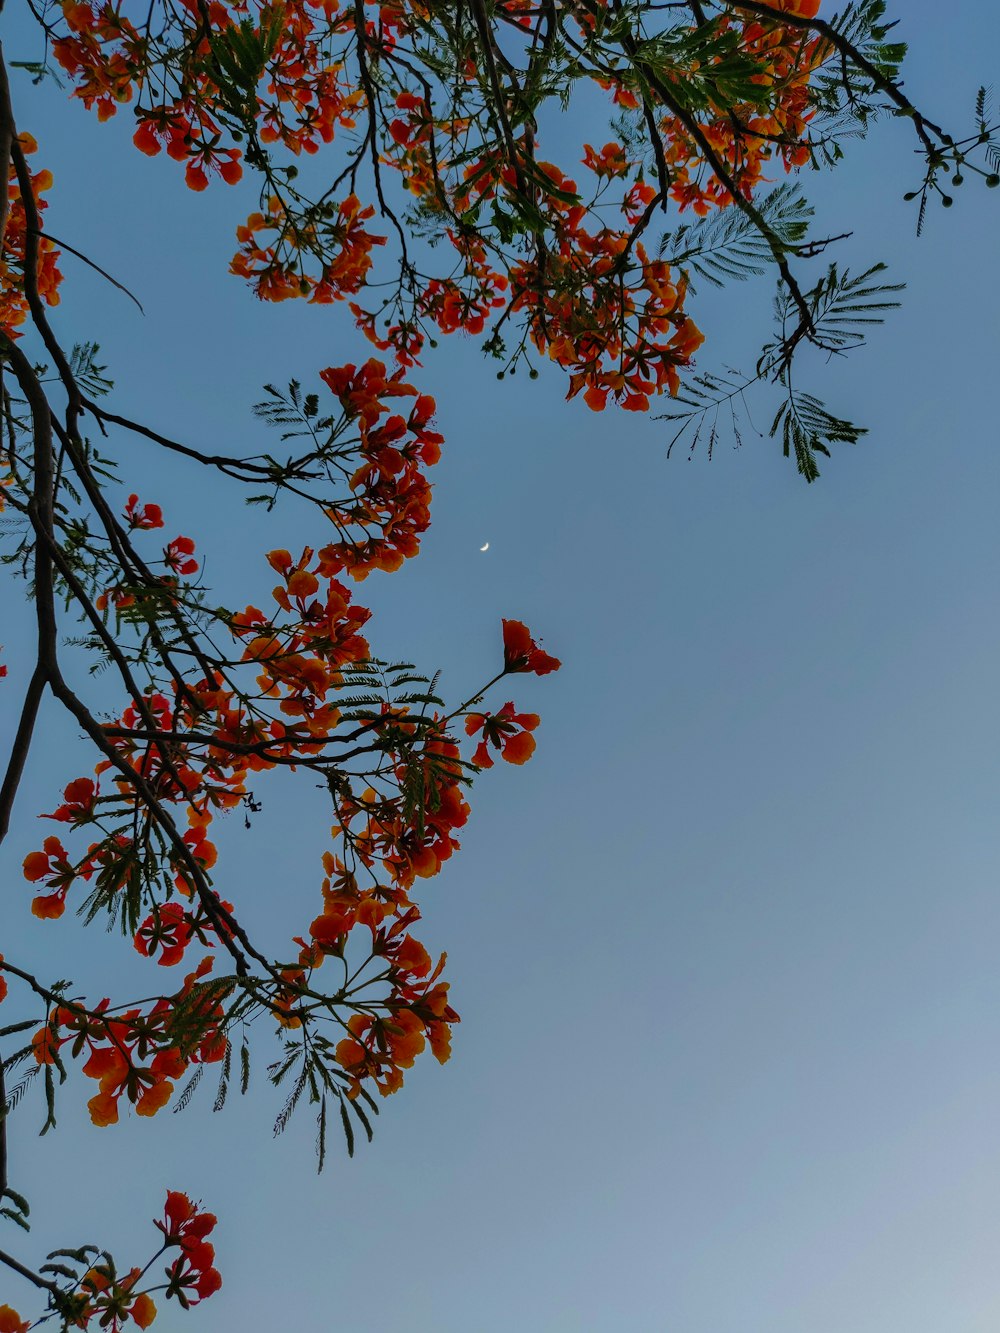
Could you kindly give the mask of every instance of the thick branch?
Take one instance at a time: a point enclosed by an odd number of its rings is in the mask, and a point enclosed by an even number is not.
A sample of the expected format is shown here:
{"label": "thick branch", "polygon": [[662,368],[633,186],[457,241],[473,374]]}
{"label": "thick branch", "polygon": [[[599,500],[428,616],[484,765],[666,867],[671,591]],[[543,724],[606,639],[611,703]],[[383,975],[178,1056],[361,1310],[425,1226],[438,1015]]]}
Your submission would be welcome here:
{"label": "thick branch", "polygon": [[2,45],[0,45],[0,252],[2,252],[10,206],[9,193],[7,186],[9,174],[14,128],[13,118],[9,111],[11,105],[8,80]]}
{"label": "thick branch", "polygon": [[26,690],[16,734],[12,745],[0,794],[0,844],[4,840],[9,830],[11,814],[30,748],[35,724],[47,681],[46,671],[37,663]]}
{"label": "thick branch", "polygon": [[5,1265],[40,1289],[47,1291],[56,1296],[61,1295],[60,1290],[56,1283],[47,1280],[31,1270],[7,1253],[0,1249],[0,1263]]}

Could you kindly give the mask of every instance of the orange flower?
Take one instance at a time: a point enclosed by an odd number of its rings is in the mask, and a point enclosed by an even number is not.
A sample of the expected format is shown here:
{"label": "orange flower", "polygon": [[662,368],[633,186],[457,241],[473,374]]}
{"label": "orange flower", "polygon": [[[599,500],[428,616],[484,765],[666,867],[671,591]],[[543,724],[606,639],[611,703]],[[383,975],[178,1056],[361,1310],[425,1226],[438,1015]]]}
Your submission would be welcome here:
{"label": "orange flower", "polygon": [[59,919],[65,912],[65,896],[62,892],[49,895],[40,895],[32,899],[31,910],[33,915],[38,919],[49,920]]}
{"label": "orange flower", "polygon": [[[96,784],[89,778],[81,777],[70,782],[64,790],[64,804],[51,814],[44,817],[61,822],[76,824],[86,822],[92,813],[97,794]],[[32,854],[37,857],[38,853]]]}
{"label": "orange flower", "polygon": [[451,1056],[451,1027],[448,1022],[440,1021],[433,1021],[428,1024],[427,1035],[432,1052],[439,1063],[444,1064]]}
{"label": "orange flower", "polygon": [[398,1068],[411,1068],[418,1054],[423,1051],[426,1042],[422,1020],[411,1012],[405,1010],[394,1013],[391,1020],[387,1020],[383,1025],[393,1064]]}
{"label": "orange flower", "polygon": [[165,1106],[170,1099],[174,1086],[170,1081],[165,1080],[153,1084],[142,1093],[136,1104],[136,1113],[141,1116],[150,1117]]}
{"label": "orange flower", "polygon": [[69,861],[65,850],[57,837],[47,837],[43,843],[43,850],[30,853],[24,858],[23,869],[25,878],[30,882],[37,882],[43,879],[54,892],[33,898],[31,911],[36,917],[53,919],[61,916],[64,911],[66,894],[77,873]]}
{"label": "orange flower", "polygon": [[585,151],[584,164],[599,177],[620,177],[626,174],[629,164],[621,143],[609,142],[598,152],[589,144],[584,145]]}
{"label": "orange flower", "polygon": [[142,1329],[148,1328],[155,1320],[157,1312],[155,1304],[147,1293],[140,1293],[129,1309],[129,1314],[133,1321]]}
{"label": "orange flower", "polygon": [[504,659],[505,673],[527,672],[543,675],[559,669],[561,662],[540,649],[524,624],[517,621],[504,619],[502,623],[503,629]]}
{"label": "orange flower", "polygon": [[344,1038],[336,1045],[335,1054],[336,1061],[347,1069],[351,1069],[365,1062],[367,1055],[365,1048],[358,1042],[352,1038]]}
{"label": "orange flower", "polygon": [[118,1123],[119,1116],[117,1099],[110,1092],[100,1092],[90,1099],[87,1104],[92,1123],[98,1127],[105,1127]]}
{"label": "orange flower", "polygon": [[536,743],[534,739],[526,730],[510,737],[503,746],[503,758],[508,762],[519,765],[525,763],[535,751]]}
{"label": "orange flower", "polygon": [[172,966],[181,960],[192,935],[189,915],[179,903],[169,902],[158,907],[143,922],[134,936],[134,947],[142,955],[148,957],[155,953],[157,949],[163,949],[157,962],[162,966]]}
{"label": "orange flower", "polygon": [[5,1303],[0,1309],[0,1333],[28,1333],[30,1322],[21,1320],[17,1312]]}
{"label": "orange flower", "polygon": [[58,838],[52,837],[46,839],[43,845],[44,850],[29,853],[23,860],[23,871],[25,878],[31,882],[36,882],[50,873],[50,857],[53,858],[52,865],[65,860],[66,854]]}
{"label": "orange flower", "polygon": [[421,977],[427,975],[431,968],[431,959],[423,945],[412,936],[407,934],[391,954],[391,958],[394,968],[401,972],[413,977]]}
{"label": "orange flower", "polygon": [[168,1191],[163,1221],[154,1223],[163,1232],[166,1242],[180,1246],[181,1255],[167,1270],[168,1283],[167,1296],[183,1294],[183,1304],[187,1307],[194,1297],[201,1301],[221,1288],[222,1278],[214,1267],[214,1247],[204,1239],[214,1229],[217,1220],[214,1214],[205,1213],[184,1194],[176,1191]]}
{"label": "orange flower", "polygon": [[130,1072],[129,1061],[116,1046],[95,1049],[83,1067],[83,1074],[99,1080],[100,1091],[87,1102],[92,1122],[95,1126],[102,1127],[118,1123],[119,1116],[118,1101]]}
{"label": "orange flower", "polygon": [[162,146],[157,136],[152,122],[147,119],[141,121],[133,136],[133,142],[140,151],[149,156],[154,156],[160,153]]}
{"label": "orange flower", "polygon": [[513,701],[509,701],[495,714],[470,714],[466,717],[465,726],[467,734],[471,736],[481,731],[482,738],[473,757],[473,763],[482,768],[492,767],[494,761],[489,752],[489,743],[500,750],[503,758],[510,763],[520,765],[526,762],[534,752],[536,743],[531,733],[541,722],[537,714],[515,714]]}

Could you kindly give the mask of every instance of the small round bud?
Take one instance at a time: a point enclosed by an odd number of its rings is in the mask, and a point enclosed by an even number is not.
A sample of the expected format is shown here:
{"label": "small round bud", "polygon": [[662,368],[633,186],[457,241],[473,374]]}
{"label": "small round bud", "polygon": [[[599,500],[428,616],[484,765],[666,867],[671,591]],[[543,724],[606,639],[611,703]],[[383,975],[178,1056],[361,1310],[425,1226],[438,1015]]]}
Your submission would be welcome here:
{"label": "small round bud", "polygon": [[952,197],[942,193],[941,199],[942,207],[949,208],[953,205],[954,201]]}
{"label": "small round bud", "polygon": [[1000,184],[1000,174],[992,173],[986,177],[985,183],[988,188],[997,188]]}

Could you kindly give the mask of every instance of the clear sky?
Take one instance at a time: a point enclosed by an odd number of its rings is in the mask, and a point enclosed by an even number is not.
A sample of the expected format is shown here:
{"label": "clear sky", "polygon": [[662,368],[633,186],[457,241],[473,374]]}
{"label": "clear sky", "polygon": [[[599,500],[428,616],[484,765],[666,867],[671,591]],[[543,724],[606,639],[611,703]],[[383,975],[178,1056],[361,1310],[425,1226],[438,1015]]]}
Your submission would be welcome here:
{"label": "clear sky", "polygon": [[[559,675],[517,685],[517,701],[542,713],[538,753],[523,771],[501,766],[478,781],[462,853],[426,888],[423,939],[446,950],[460,1024],[450,1065],[421,1060],[382,1114],[374,1144],[314,1175],[313,1123],[303,1114],[273,1143],[275,1100],[258,1073],[252,1097],[213,1117],[210,1092],[185,1113],[98,1130],[85,1123],[86,1079],[65,1089],[58,1132],[38,1143],[36,1101],[11,1120],[13,1183],[32,1196],[36,1247],[100,1239],[127,1261],[144,1257],[165,1186],[187,1189],[216,1211],[223,1289],[197,1314],[163,1313],[156,1328],[338,1330],[365,1333],[994,1333],[1000,1323],[1000,902],[997,887],[997,350],[999,194],[967,186],[916,242],[910,126],[890,119],[833,176],[807,180],[829,232],[856,231],[843,256],[854,267],[885,258],[908,287],[904,307],[863,353],[814,376],[835,407],[871,428],[857,449],[843,448],[808,488],[768,439],[668,463],[664,423],[565,403],[557,373],[499,383],[472,341],[447,340],[418,378],[437,398],[446,445],[425,552],[402,573],[363,584],[378,650],[438,668],[452,697],[487,677],[499,651],[499,616],[522,617],[566,663]],[[260,387],[368,354],[345,309],[262,306],[225,270],[247,194],[185,191],[177,165],[133,153],[125,117],[107,127],[15,71],[15,107],[56,175],[48,224],[139,294],[146,316],[68,257],[59,334],[102,343],[125,411],[197,444],[255,451],[265,443],[248,410]],[[322,537],[291,510],[266,524],[195,471],[179,473],[133,442],[126,477],[197,540],[222,595],[252,601],[273,582],[255,553]],[[52,710],[3,862],[0,946],[10,957],[30,950],[98,996],[122,949],[98,933],[32,920],[18,864],[41,836],[33,817],[80,771],[73,730]],[[249,834],[234,823],[222,842],[234,896],[280,941],[314,912],[326,816],[276,789]],[[992,3],[894,3],[912,48],[906,89],[936,119],[967,128],[976,87],[994,77],[1000,13]],[[708,337],[699,364],[751,360],[766,326],[768,290],[743,287],[690,304]],[[0,603],[13,676],[28,616],[6,583]],[[8,58],[31,58],[17,15],[3,15]],[[27,1289],[0,1275],[0,1298],[28,1308]]]}

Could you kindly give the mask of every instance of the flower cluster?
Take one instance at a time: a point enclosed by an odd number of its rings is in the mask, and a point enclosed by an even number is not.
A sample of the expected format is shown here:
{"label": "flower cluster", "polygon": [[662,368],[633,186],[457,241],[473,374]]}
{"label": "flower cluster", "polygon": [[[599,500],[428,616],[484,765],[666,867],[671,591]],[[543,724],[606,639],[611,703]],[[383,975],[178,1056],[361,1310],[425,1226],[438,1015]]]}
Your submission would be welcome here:
{"label": "flower cluster", "polygon": [[[611,401],[640,412],[660,393],[674,394],[703,337],[685,308],[686,277],[647,251],[640,238],[657,208],[708,212],[760,190],[774,161],[790,171],[810,161],[809,126],[817,105],[812,82],[832,50],[818,35],[780,20],[783,12],[811,19],[820,0],[776,0],[773,18],[726,9],[689,30],[664,68],[649,69],[628,44],[646,45],[603,0],[567,8],[575,58],[550,56],[550,95],[569,92],[580,78],[596,82],[635,126],[599,148],[584,143],[581,159],[593,188],[583,189],[560,167],[538,158],[534,109],[494,138],[489,75],[475,44],[460,42],[446,55],[429,9],[410,0],[375,5],[364,24],[337,0],[214,0],[204,11],[192,3],[155,9],[141,30],[108,0],[60,0],[64,25],[52,47],[80,99],[103,119],[135,100],[137,148],[183,162],[188,186],[203,191],[213,177],[233,185],[247,164],[265,175],[261,207],[239,226],[231,269],[267,301],[301,298],[321,304],[347,299],[366,337],[410,367],[435,332],[480,334],[498,316],[490,347],[503,356],[502,324],[519,322],[524,332],[513,365],[530,345],[569,374],[569,392],[599,411]],[[377,212],[403,236],[381,177],[390,168],[418,205],[420,222],[450,255],[444,270],[424,275],[403,250],[396,290],[379,305],[363,299],[386,235],[367,226]],[[349,144],[337,183],[349,181],[349,192],[311,199],[298,187],[296,161],[361,123],[367,136]],[[528,59],[548,19],[521,0],[498,6],[495,20]],[[425,34],[437,55],[424,63],[418,34]],[[361,181],[370,158],[372,178],[367,199]],[[678,101],[677,90],[687,82],[692,93]]]}
{"label": "flower cluster", "polygon": [[[372,358],[360,367],[350,365],[322,371],[320,377],[340,401],[345,422],[355,422],[360,436],[356,447],[359,465],[349,479],[351,499],[331,504],[325,512],[338,529],[339,539],[323,550],[327,564],[339,559],[346,573],[362,579],[373,569],[392,571],[418,552],[420,535],[429,527],[431,490],[423,469],[438,463],[443,437],[429,426],[435,411],[434,399],[404,382],[402,368],[390,375],[382,362]],[[407,414],[390,411],[386,400],[399,399],[401,408],[408,397],[414,400]]]}
{"label": "flower cluster", "polygon": [[[386,237],[368,231],[363,224],[376,214],[373,205],[364,206],[353,193],[340,202],[318,230],[300,227],[277,195],[269,197],[267,214],[255,212],[236,230],[240,248],[232,262],[231,272],[248,280],[260,298],[273,301],[305,296],[313,303],[328,304],[358,292],[365,284],[373,263],[372,250],[386,244]],[[310,274],[303,263],[303,256],[315,251],[329,256],[317,277]],[[260,233],[275,233],[261,244]]]}
{"label": "flower cluster", "polygon": [[[448,1002],[448,986],[413,932],[421,917],[413,886],[437,874],[457,849],[470,810],[466,795],[471,772],[490,765],[488,741],[511,763],[524,763],[533,751],[539,718],[506,704],[495,714],[429,709],[430,695],[356,699],[354,691],[388,679],[371,660],[367,609],[355,602],[344,575],[360,581],[373,569],[392,570],[415,551],[428,522],[429,487],[422,471],[439,457],[441,437],[431,426],[435,402],[375,359],[323,370],[320,377],[338,406],[323,420],[315,396],[311,452],[286,466],[341,475],[347,496],[319,502],[338,539],[319,549],[271,550],[266,563],[276,577],[268,612],[255,605],[214,614],[232,645],[204,674],[166,676],[130,701],[103,729],[107,749],[94,774],[73,779],[47,818],[64,827],[24,859],[24,876],[37,889],[31,911],[42,919],[58,919],[71,901],[85,915],[103,909],[127,922],[136,952],[168,969],[197,953],[200,960],[179,989],[143,1006],[54,1002],[32,1043],[37,1062],[62,1068],[67,1051],[99,1086],[88,1105],[95,1125],[115,1124],[125,1103],[147,1117],[163,1108],[192,1066],[229,1059],[228,1025],[241,1002],[233,981],[206,981],[215,956],[224,949],[244,968],[246,938],[237,921],[237,905],[219,897],[211,882],[219,853],[211,833],[215,818],[240,806],[256,809],[250,784],[271,770],[307,767],[330,788],[339,847],[323,856],[322,909],[301,937],[295,962],[265,965],[251,1003],[268,1011],[285,1031],[297,1031],[319,997],[315,974],[328,957],[354,960],[356,982],[343,1012],[330,1001],[349,1035],[330,1052],[335,1085],[351,1100],[368,1078],[384,1095],[400,1087],[404,1070],[427,1044],[438,1059],[446,1059],[457,1014]],[[156,594],[166,615],[180,616],[199,587],[178,582],[197,573],[190,538],[176,538],[163,549],[167,575],[150,574],[150,590],[132,583],[97,602],[122,617],[126,604]],[[505,620],[501,676],[550,673],[560,666],[520,621]],[[152,533],[165,525],[161,507],[132,493],[122,511],[130,538]],[[466,734],[484,733],[471,761],[464,758],[452,727],[463,716]],[[345,757],[361,761],[356,780],[345,766]],[[63,844],[71,834],[83,841],[75,853]]]}
{"label": "flower cluster", "polygon": [[222,1284],[221,1276],[214,1266],[215,1255],[214,1248],[207,1238],[218,1224],[215,1215],[203,1211],[183,1193],[170,1191],[167,1195],[163,1219],[155,1224],[163,1233],[165,1247],[178,1247],[181,1253],[167,1268],[167,1297],[174,1296],[185,1310],[218,1291]]}
{"label": "flower cluster", "polygon": [[144,1330],[153,1323],[157,1314],[156,1305],[147,1291],[136,1291],[136,1287],[143,1275],[143,1269],[134,1267],[126,1273],[119,1274],[111,1263],[105,1261],[90,1268],[83,1277],[78,1289],[69,1302],[75,1327],[87,1329],[92,1324],[115,1333],[132,1325]]}
{"label": "flower cluster", "polygon": [[154,1116],[170,1099],[176,1082],[191,1064],[212,1063],[224,1058],[227,1043],[218,1028],[224,1013],[211,991],[197,985],[211,968],[212,958],[207,956],[175,995],[157,1000],[144,1012],[139,1007],[112,1011],[109,998],[101,1000],[93,1009],[69,1003],[53,1007],[44,1026],[34,1036],[32,1046],[37,1064],[62,1067],[62,1048],[68,1046],[75,1059],[86,1055],[81,1072],[98,1083],[99,1091],[87,1102],[92,1122],[101,1127],[118,1123],[123,1095],[140,1116]]}
{"label": "flower cluster", "polygon": [[[144,1266],[134,1266],[122,1273],[111,1255],[88,1245],[77,1251],[61,1250],[59,1256],[85,1265],[88,1254],[93,1262],[75,1275],[64,1261],[55,1270],[65,1281],[55,1298],[66,1329],[100,1329],[108,1333],[150,1328],[159,1313],[151,1292],[162,1293],[166,1300],[175,1299],[184,1310],[219,1291],[223,1280],[214,1265],[214,1249],[207,1239],[216,1225],[216,1218],[179,1191],[168,1191],[162,1219],[153,1222],[163,1236],[159,1248]],[[9,1304],[0,1305],[0,1333],[26,1333],[31,1326]],[[164,1283],[155,1270],[162,1259],[167,1259]],[[174,1249],[181,1251],[178,1257],[171,1258]]]}
{"label": "flower cluster", "polygon": [[[28,314],[28,301],[24,284],[24,269],[32,242],[37,249],[36,282],[39,295],[49,306],[58,304],[62,275],[57,266],[59,254],[53,241],[44,235],[32,236],[18,178],[16,164],[12,159],[8,171],[8,214],[0,252],[0,331],[10,337],[16,337]],[[34,208],[40,215],[47,206],[42,194],[51,188],[53,180],[50,170],[43,169],[35,173],[28,172]],[[37,143],[30,134],[22,132],[16,140],[22,155],[26,157],[37,152]]]}
{"label": "flower cluster", "polygon": [[[267,1070],[290,1087],[279,1129],[307,1088],[324,1144],[328,1103],[351,1132],[427,1050],[446,1061],[457,1021],[443,967],[420,940],[418,889],[451,861],[470,815],[469,787],[497,758],[521,766],[534,754],[540,719],[511,700],[488,708],[485,686],[451,709],[416,669],[372,657],[369,609],[356,603],[352,584],[413,558],[430,523],[430,470],[441,456],[434,401],[406,379],[438,335],[480,336],[505,371],[551,360],[588,408],[648,411],[657,395],[677,393],[703,339],[690,314],[686,253],[650,240],[659,215],[738,208],[767,235],[753,204],[773,167],[796,170],[820,150],[811,136],[831,49],[813,24],[820,0],[774,0],[773,6],[656,6],[626,11],[607,0],[573,1],[556,12],[519,0],[443,16],[421,0],[379,0],[354,8],[335,0],[153,0],[143,16],[112,0],[56,0],[41,17],[48,47],[79,100],[103,121],[129,105],[137,151],[178,165],[193,192],[258,176],[260,204],[238,228],[231,268],[264,301],[343,302],[379,358],[324,368],[319,393],[269,392],[257,415],[283,430],[279,456],[185,455],[259,489],[250,499],[269,508],[289,493],[321,510],[327,536],[266,553],[267,590],[235,611],[214,603],[193,538],[166,527],[162,506],[132,490],[117,507],[102,500],[115,466],[82,444],[78,416],[171,443],[102,409],[69,383],[87,378],[58,355],[39,311],[59,300],[58,243],[40,227],[50,173],[29,171],[30,135],[13,139],[0,258],[0,330],[11,340],[31,315],[43,333],[71,407],[63,424],[51,409],[59,461],[49,497],[27,489],[29,429],[9,410],[2,489],[28,523],[24,567],[34,541],[40,613],[55,658],[70,609],[125,689],[120,706],[96,715],[74,694],[71,711],[100,752],[94,770],[71,780],[47,818],[58,826],[22,862],[36,918],[107,917],[162,979],[182,963],[191,971],[139,1003],[81,1000],[63,983],[29,982],[39,1008],[24,1026],[51,1112],[56,1083],[72,1060],[97,1087],[87,1104],[95,1126],[184,1106],[211,1064],[224,1101],[236,1049],[245,1087],[255,1020],[271,1021],[280,1056]],[[257,788],[276,773],[301,775],[328,799],[333,825],[315,896],[281,955],[264,952],[241,919],[240,893],[217,891],[218,821],[238,810],[248,825],[261,809]],[[172,1191],[160,1222],[165,1283],[93,1251],[59,1297],[68,1327],[145,1328],[155,1319],[154,1290],[188,1309],[217,1291],[212,1214]],[[541,155],[550,106],[564,111],[581,82],[601,87],[611,101],[614,137],[581,146],[570,171]],[[523,622],[504,619],[496,683],[560,668]],[[298,162],[336,140],[341,158],[316,196]],[[46,382],[12,355],[10,366],[34,413]],[[0,995],[27,972],[0,957]],[[1,1306],[0,1333],[25,1333],[19,1313]],[[67,702],[56,668],[46,667],[53,695]]]}

